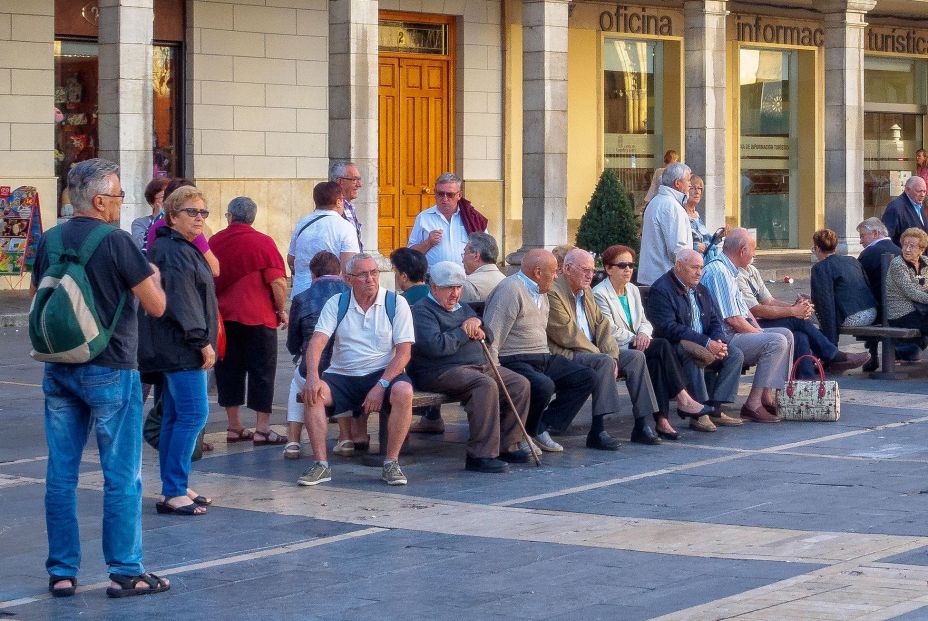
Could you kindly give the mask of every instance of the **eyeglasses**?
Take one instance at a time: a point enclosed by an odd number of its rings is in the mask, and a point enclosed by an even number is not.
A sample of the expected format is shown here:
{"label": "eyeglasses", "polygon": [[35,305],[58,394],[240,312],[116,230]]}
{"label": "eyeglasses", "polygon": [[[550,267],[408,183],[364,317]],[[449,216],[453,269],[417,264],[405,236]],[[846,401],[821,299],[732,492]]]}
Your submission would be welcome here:
{"label": "eyeglasses", "polygon": [[187,208],[183,208],[178,211],[185,213],[189,216],[194,218],[198,215],[205,219],[209,216],[210,212],[206,209]]}
{"label": "eyeglasses", "polygon": [[118,194],[108,194],[102,193],[98,195],[107,197],[114,198],[124,199],[125,195],[125,191],[123,190]]}
{"label": "eyeglasses", "polygon": [[608,264],[608,267],[612,267],[622,269],[634,269],[634,263],[628,262],[618,262],[614,263]]}
{"label": "eyeglasses", "polygon": [[582,268],[578,266],[571,264],[566,264],[571,267],[581,272],[585,275],[591,275],[595,274],[595,268]]}
{"label": "eyeglasses", "polygon": [[344,177],[339,177],[340,180],[343,180],[353,182],[358,182],[362,181],[360,176],[348,177],[342,176]]}
{"label": "eyeglasses", "polygon": [[376,280],[379,276],[379,270],[374,269],[370,271],[352,274],[350,274],[352,277],[364,280]]}
{"label": "eyeglasses", "polygon": [[447,198],[449,199],[455,197],[458,193],[457,191],[453,192],[436,191],[435,196],[439,198]]}

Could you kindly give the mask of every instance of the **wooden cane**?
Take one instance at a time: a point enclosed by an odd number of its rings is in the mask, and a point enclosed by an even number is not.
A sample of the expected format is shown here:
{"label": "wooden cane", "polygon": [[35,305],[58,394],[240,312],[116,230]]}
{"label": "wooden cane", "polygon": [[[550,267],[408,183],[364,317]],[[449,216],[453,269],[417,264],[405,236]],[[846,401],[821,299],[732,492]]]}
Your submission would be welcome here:
{"label": "wooden cane", "polygon": [[515,418],[526,442],[528,449],[535,461],[536,467],[540,467],[541,463],[540,459],[533,449],[533,444],[528,434],[525,426],[519,415],[518,411],[514,404],[497,367],[493,361],[490,353],[485,342],[482,338],[480,341],[483,351],[488,363],[493,370],[500,387]]}

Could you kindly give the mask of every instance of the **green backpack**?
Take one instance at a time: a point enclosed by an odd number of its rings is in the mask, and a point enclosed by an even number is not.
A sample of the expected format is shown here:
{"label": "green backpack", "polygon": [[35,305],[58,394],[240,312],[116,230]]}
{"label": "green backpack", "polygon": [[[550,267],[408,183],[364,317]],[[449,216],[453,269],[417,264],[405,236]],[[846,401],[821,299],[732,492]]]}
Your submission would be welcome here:
{"label": "green backpack", "polygon": [[127,296],[125,291],[121,297],[111,326],[103,326],[96,310],[92,289],[84,267],[105,237],[117,229],[111,225],[102,223],[91,230],[78,251],[63,248],[61,225],[54,227],[44,235],[49,266],[38,284],[29,313],[29,333],[33,349],[30,354],[35,360],[43,362],[79,364],[91,361],[106,348],[122,312]]}

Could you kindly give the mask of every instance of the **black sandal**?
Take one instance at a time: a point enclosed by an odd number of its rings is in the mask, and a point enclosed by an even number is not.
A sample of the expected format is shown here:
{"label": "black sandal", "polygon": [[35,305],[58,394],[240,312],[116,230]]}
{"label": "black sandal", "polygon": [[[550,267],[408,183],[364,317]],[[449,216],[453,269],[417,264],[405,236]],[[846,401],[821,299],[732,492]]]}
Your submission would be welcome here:
{"label": "black sandal", "polygon": [[[67,597],[75,595],[77,583],[75,576],[61,576],[49,575],[49,592],[55,597]],[[70,581],[71,587],[57,588],[53,586],[60,581]]]}
{"label": "black sandal", "polygon": [[201,495],[199,495],[192,499],[195,504],[204,507],[209,506],[213,503],[212,499],[206,497]]}
{"label": "black sandal", "polygon": [[[160,502],[156,502],[155,506],[157,514],[171,514],[189,516],[196,516],[205,515],[209,512],[206,511],[204,506],[194,501],[192,504],[175,507],[169,504],[165,498],[165,501]],[[196,511],[202,508],[202,511]]]}
{"label": "black sandal", "polygon": [[[141,595],[160,593],[169,590],[170,585],[162,579],[154,574],[150,573],[144,573],[136,576],[128,576],[117,574],[109,574],[109,578],[114,582],[120,585],[119,588],[111,587],[107,587],[106,592],[107,596],[111,598],[118,598]],[[142,581],[150,587],[146,589],[137,589],[136,586]]]}

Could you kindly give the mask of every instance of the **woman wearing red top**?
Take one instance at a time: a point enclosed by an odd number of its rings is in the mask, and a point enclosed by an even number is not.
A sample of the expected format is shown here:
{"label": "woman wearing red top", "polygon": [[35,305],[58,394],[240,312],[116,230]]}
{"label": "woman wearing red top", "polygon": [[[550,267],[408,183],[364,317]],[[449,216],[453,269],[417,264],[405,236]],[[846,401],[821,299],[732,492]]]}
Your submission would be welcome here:
{"label": "woman wearing red top", "polygon": [[[252,227],[258,206],[249,197],[236,197],[229,203],[226,215],[229,226],[210,238],[210,246],[221,266],[221,273],[215,280],[220,312],[223,319],[227,338],[225,357],[215,366],[219,405],[225,408],[228,416],[227,443],[251,439],[254,445],[283,444],[288,440],[269,428],[277,361],[277,327],[288,325],[285,307],[287,296],[284,261],[273,240]],[[247,407],[256,411],[256,428],[253,434],[246,429],[239,419],[239,407],[245,403],[246,376],[247,380]]]}

